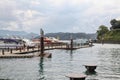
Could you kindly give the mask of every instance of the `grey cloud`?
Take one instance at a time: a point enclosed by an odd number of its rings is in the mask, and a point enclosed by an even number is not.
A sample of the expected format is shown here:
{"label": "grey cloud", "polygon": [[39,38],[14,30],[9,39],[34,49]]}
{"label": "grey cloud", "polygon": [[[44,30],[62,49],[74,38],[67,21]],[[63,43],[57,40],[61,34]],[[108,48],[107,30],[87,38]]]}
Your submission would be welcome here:
{"label": "grey cloud", "polygon": [[16,18],[13,13],[13,12],[16,8],[16,3],[14,1],[6,0],[2,0],[0,3],[0,20],[3,21],[7,21],[16,20]]}
{"label": "grey cloud", "polygon": [[[22,30],[34,32],[38,33],[39,32],[39,28],[43,28],[48,32],[57,31],[55,32],[66,31],[72,31],[73,28],[80,29],[76,31],[92,32],[96,30],[99,26],[99,25],[104,24],[110,26],[109,23],[110,19],[114,18],[119,17],[119,13],[115,12],[118,10],[114,8],[118,8],[119,6],[113,8],[109,6],[113,11],[115,10],[114,15],[110,10],[108,11],[102,12],[98,14],[97,14],[99,10],[95,9],[96,5],[93,5],[92,2],[88,1],[88,2],[86,1],[83,3],[79,5],[72,5],[70,1],[71,0],[66,0],[64,1],[66,2],[61,5],[55,5],[50,2],[50,0],[1,0],[0,3],[0,29],[10,29],[7,27],[15,28],[18,30]],[[106,10],[110,8],[106,7],[105,10]],[[10,27],[12,26],[16,25],[15,26],[17,27]],[[11,22],[15,24],[13,24],[11,26]],[[113,4],[112,6],[114,6]],[[34,2],[35,1],[37,2]],[[89,2],[91,3],[88,3]],[[94,28],[96,29],[93,29]]]}

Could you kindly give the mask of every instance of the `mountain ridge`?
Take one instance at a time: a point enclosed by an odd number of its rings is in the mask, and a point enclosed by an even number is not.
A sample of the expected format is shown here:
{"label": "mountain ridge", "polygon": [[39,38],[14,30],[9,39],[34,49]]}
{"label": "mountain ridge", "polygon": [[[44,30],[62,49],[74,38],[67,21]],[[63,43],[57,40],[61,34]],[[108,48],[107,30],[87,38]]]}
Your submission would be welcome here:
{"label": "mountain ridge", "polygon": [[[81,39],[79,38],[86,39],[96,39],[97,35],[96,33],[82,33],[78,32],[80,33],[76,33],[64,32],[58,32],[56,33],[47,33],[46,32],[45,37],[53,37],[58,38],[62,40],[69,40],[71,37],[72,35],[73,39]],[[36,37],[36,38],[40,38],[38,37],[40,36]]]}
{"label": "mountain ridge", "polygon": [[34,32],[28,33],[24,31],[16,31],[4,30],[0,30],[0,37],[2,38],[3,37],[16,36],[22,37],[26,38],[31,39],[34,37],[38,36],[38,34],[32,33]]}

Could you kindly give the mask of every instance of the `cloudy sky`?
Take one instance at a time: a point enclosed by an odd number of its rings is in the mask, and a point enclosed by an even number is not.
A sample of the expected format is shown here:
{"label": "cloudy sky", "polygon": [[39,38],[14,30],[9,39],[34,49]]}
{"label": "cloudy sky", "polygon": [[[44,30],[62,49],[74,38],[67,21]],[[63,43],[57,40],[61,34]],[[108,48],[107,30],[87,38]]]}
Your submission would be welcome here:
{"label": "cloudy sky", "polygon": [[105,25],[109,27],[111,26],[110,24],[110,20],[115,18],[116,19],[120,19],[120,0],[0,0],[0,29],[8,30],[32,32],[37,33],[39,33],[40,28],[43,28],[46,33],[51,32],[81,32],[92,33],[96,32],[96,31],[101,24]]}

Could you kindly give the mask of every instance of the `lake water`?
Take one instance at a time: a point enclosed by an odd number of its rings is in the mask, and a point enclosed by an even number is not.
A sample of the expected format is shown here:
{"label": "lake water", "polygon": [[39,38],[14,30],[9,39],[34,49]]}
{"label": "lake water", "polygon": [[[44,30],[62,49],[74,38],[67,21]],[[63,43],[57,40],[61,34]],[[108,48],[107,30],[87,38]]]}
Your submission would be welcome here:
{"label": "lake water", "polygon": [[99,44],[94,44],[95,46],[87,48],[83,48],[76,50],[72,51],[62,50],[55,50],[45,51],[52,53],[52,57],[51,59],[45,58],[36,57],[32,58],[13,59],[0,59],[0,79],[16,80],[69,80],[69,78],[65,77],[66,74],[73,73],[78,73],[85,74],[86,68],[82,65],[87,64],[97,64],[98,66],[96,70],[96,74],[91,74],[87,76],[86,80],[120,80],[120,45],[118,44],[103,44],[105,45]]}

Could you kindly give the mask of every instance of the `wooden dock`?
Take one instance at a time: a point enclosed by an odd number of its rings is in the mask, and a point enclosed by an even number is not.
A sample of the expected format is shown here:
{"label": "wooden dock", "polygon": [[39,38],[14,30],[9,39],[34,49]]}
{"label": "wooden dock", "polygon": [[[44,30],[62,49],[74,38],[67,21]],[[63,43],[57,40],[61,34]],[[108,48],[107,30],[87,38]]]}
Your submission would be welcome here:
{"label": "wooden dock", "polygon": [[[29,51],[25,49],[26,50],[17,50],[13,49],[9,51],[7,50],[1,50],[0,54],[0,58],[27,58],[40,57],[40,53],[38,52],[41,51],[36,48],[33,49],[29,49]],[[46,57],[50,58],[51,56],[51,54],[49,53],[44,53],[44,57]],[[51,49],[46,49],[49,50]],[[34,53],[37,52],[39,53]]]}
{"label": "wooden dock", "polygon": [[81,74],[76,73],[72,73],[65,76],[67,77],[71,80],[86,80],[84,79],[88,76]]}
{"label": "wooden dock", "polygon": [[[12,49],[7,50],[9,49],[2,49],[0,52],[0,58],[31,58],[41,56],[39,52],[40,52],[40,48],[36,48],[38,47],[34,48],[29,48],[31,49],[26,48]],[[86,46],[76,47],[72,49],[70,48],[65,47],[67,46],[53,46],[51,47],[45,47],[44,51],[45,50],[49,50],[58,49],[71,50],[76,50],[76,49],[89,47],[90,46]],[[51,58],[51,53],[46,53],[45,52],[44,57]],[[37,52],[39,53],[34,53]]]}
{"label": "wooden dock", "polygon": [[19,54],[15,55],[17,54],[14,54],[10,55],[0,55],[0,58],[31,58],[35,56],[33,55],[22,55],[24,54],[18,55]]}

